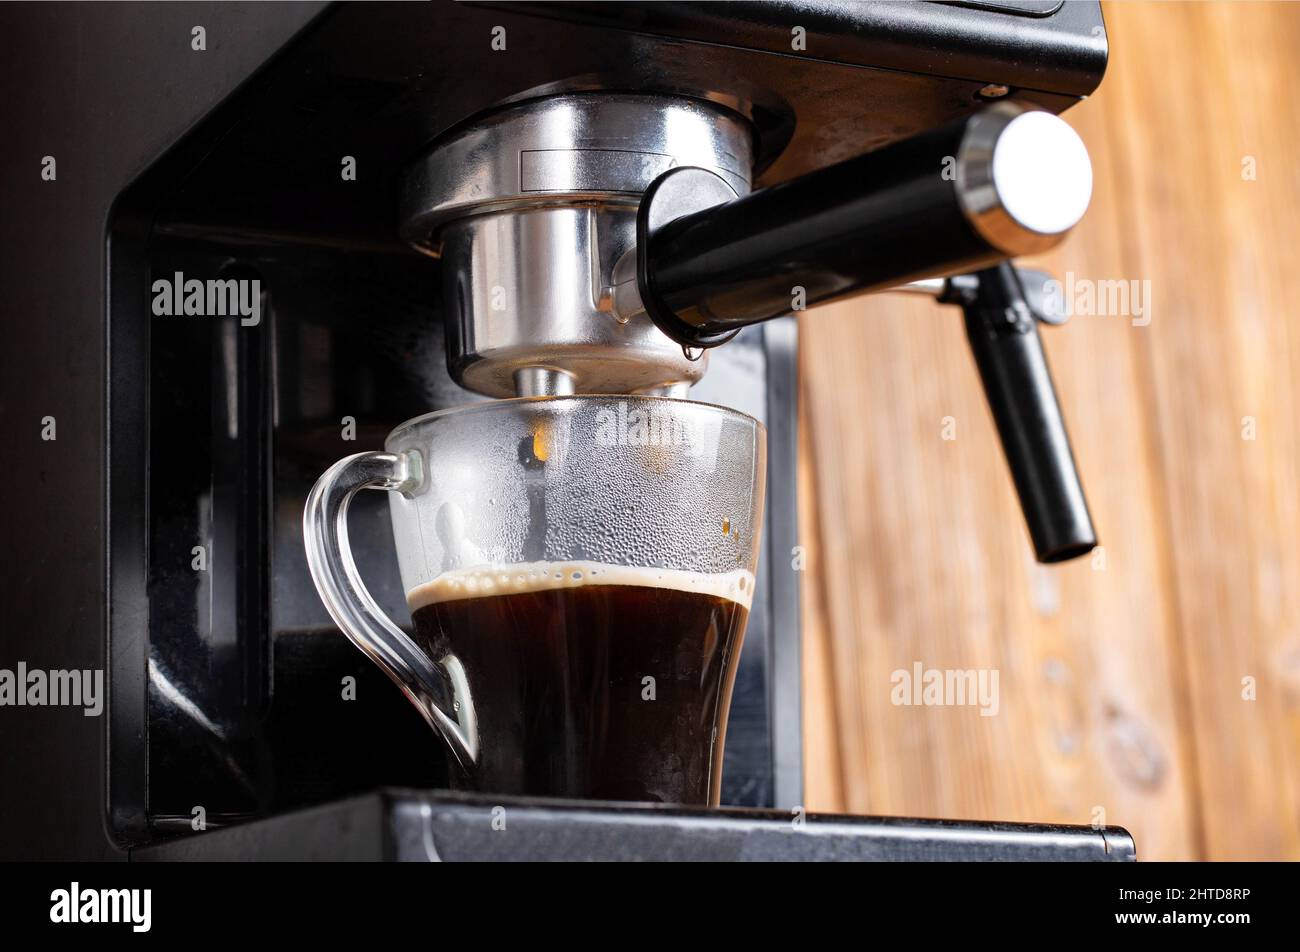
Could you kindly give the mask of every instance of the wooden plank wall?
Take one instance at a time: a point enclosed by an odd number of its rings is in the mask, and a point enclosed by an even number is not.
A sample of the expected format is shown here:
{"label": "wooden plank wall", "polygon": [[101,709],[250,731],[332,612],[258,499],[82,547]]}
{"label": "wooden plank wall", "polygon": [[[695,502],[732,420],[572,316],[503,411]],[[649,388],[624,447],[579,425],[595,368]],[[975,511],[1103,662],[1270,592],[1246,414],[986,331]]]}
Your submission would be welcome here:
{"label": "wooden plank wall", "polygon": [[[1034,262],[1077,279],[1150,282],[1145,316],[1080,316],[1044,335],[1105,556],[1051,567],[1036,566],[956,313],[923,301],[880,296],[819,309],[802,317],[803,542],[810,556],[804,575],[807,805],[811,810],[1125,825],[1144,858],[1300,858],[1300,254],[1300,4],[1124,3],[1104,7],[1113,50],[1107,76],[1098,94],[1066,115],[1091,148],[1096,179],[1090,215],[1063,247]],[[891,703],[891,672],[924,667],[998,669],[1000,706],[996,716],[981,716],[978,707],[908,707]],[[957,438],[942,438],[948,416]]]}

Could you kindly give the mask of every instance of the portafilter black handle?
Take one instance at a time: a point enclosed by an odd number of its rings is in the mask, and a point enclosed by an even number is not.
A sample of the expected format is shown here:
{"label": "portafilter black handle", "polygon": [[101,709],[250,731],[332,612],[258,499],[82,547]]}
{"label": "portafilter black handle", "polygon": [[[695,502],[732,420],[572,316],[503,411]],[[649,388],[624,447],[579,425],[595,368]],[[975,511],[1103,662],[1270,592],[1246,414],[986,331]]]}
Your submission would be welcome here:
{"label": "portafilter black handle", "polygon": [[1062,119],[1009,101],[884,148],[720,204],[715,196],[735,194],[722,185],[711,192],[702,186],[721,178],[703,169],[684,167],[664,172],[644,194],[639,211],[638,288],[644,309],[666,333],[685,344],[710,347],[741,327],[838,298],[888,288],[918,279],[974,271],[1009,257],[1045,250],[1058,243],[1083,215],[1091,194],[1091,168],[1083,141]]}
{"label": "portafilter black handle", "polygon": [[1084,554],[1097,543],[1034,320],[1013,267],[997,263],[1054,246],[1081,219],[1091,196],[1091,168],[1084,144],[1063,119],[1007,101],[936,129],[790,181],[729,200],[730,188],[711,172],[695,168],[677,168],[660,175],[643,196],[638,216],[637,285],[641,304],[660,329],[685,346],[710,347],[729,339],[742,327],[831,300],[952,274],[978,272],[978,280],[962,283],[970,299],[947,298],[965,307],[967,330],[1039,560],[1052,563]]}

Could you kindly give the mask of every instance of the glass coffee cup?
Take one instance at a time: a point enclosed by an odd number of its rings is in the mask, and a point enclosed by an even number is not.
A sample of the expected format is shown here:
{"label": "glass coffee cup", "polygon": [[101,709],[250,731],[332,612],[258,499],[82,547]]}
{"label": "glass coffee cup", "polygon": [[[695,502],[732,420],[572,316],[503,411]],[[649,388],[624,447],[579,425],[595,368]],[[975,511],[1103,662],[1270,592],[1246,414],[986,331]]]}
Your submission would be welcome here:
{"label": "glass coffee cup", "polygon": [[[551,797],[717,805],[729,704],[754,586],[764,494],[765,432],[759,421],[727,408],[671,398],[642,396],[567,396],[493,401],[440,411],[405,422],[387,437],[384,450],[343,458],[322,475],[308,498],[303,527],[311,573],[326,607],[343,632],[391,677],[450,746],[457,768],[454,786],[486,792]],[[409,636],[384,614],[366,590],[347,544],[347,502],[361,488],[388,489],[400,572],[413,622]]]}

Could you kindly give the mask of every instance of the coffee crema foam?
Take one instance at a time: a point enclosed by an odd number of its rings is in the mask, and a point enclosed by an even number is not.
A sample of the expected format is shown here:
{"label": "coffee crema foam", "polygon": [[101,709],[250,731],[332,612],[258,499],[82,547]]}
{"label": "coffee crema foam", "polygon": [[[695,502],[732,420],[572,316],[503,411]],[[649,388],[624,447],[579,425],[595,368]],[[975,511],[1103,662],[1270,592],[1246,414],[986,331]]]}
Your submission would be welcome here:
{"label": "coffee crema foam", "polygon": [[749,610],[754,586],[754,575],[745,569],[716,574],[670,569],[609,564],[587,561],[523,563],[505,566],[481,566],[447,572],[407,593],[408,607],[414,612],[430,604],[460,599],[530,593],[590,586],[633,586],[705,594],[732,601]]}

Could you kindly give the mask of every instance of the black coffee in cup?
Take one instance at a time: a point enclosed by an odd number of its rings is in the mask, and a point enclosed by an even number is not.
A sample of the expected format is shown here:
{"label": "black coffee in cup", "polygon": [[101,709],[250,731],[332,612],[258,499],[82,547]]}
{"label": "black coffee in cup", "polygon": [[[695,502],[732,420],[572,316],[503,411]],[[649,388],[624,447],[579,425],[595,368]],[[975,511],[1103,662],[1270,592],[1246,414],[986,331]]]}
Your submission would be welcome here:
{"label": "black coffee in cup", "polygon": [[465,668],[482,740],[477,762],[466,766],[461,781],[471,789],[508,794],[695,804],[718,803],[726,721],[754,578],[744,570],[718,575],[572,561],[483,568],[445,574],[409,593],[416,641],[434,660],[453,653]]}

